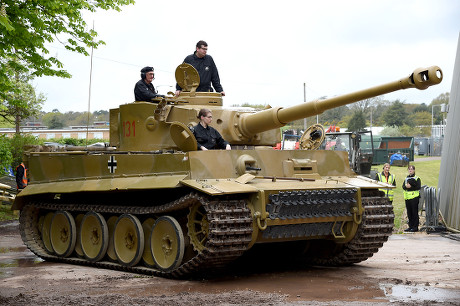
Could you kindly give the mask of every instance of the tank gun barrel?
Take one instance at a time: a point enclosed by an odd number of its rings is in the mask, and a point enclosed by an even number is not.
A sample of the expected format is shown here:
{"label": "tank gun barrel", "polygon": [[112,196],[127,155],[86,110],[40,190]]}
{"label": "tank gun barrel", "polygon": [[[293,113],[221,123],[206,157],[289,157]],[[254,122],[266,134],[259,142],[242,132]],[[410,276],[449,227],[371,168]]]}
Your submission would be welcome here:
{"label": "tank gun barrel", "polygon": [[423,90],[433,85],[439,84],[442,80],[442,70],[436,66],[432,66],[428,68],[418,68],[409,76],[396,81],[351,93],[322,100],[317,100],[301,104],[286,108],[281,107],[269,109],[256,113],[241,116],[239,127],[241,134],[249,138],[258,133],[281,127],[290,122],[301,119],[320,114],[329,109],[335,108],[373,97],[403,89],[412,88]]}

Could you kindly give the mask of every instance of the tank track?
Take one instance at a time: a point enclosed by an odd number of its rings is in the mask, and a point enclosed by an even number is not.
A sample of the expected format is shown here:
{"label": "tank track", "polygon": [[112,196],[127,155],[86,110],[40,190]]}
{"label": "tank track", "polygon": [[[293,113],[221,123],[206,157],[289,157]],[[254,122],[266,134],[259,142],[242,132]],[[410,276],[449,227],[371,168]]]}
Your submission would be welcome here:
{"label": "tank track", "polygon": [[358,189],[353,188],[351,189],[334,189],[312,190],[305,190],[281,192],[269,196],[270,202],[267,206],[267,210],[269,214],[270,219],[274,219],[278,218],[283,219],[311,218],[316,217],[351,216],[351,207],[357,206],[355,197]]}
{"label": "tank track", "polygon": [[307,259],[314,264],[328,266],[343,266],[361,262],[366,260],[379,250],[387,240],[392,233],[394,218],[393,207],[386,197],[362,197],[362,203],[364,210],[362,221],[354,238],[349,242],[344,244],[341,250],[326,258],[316,257]]}
{"label": "tank track", "polygon": [[[171,278],[179,278],[196,274],[226,265],[240,256],[248,249],[248,245],[251,240],[252,230],[252,221],[251,214],[244,200],[231,199],[221,200],[210,198],[195,193],[191,193],[181,198],[164,205],[152,207],[132,207],[101,205],[62,204],[36,203],[26,204],[20,214],[20,231],[22,239],[27,247],[36,255],[46,260],[111,269]],[[90,262],[78,257],[59,257],[46,252],[38,228],[39,210],[44,209],[55,211],[59,210],[74,211],[93,211],[101,213],[111,213],[118,214],[129,213],[134,215],[153,214],[164,214],[188,208],[198,201],[201,203],[206,210],[209,222],[209,231],[208,240],[203,251],[198,253],[175,269],[167,272],[152,268],[141,266],[128,267],[115,262],[107,261]]]}

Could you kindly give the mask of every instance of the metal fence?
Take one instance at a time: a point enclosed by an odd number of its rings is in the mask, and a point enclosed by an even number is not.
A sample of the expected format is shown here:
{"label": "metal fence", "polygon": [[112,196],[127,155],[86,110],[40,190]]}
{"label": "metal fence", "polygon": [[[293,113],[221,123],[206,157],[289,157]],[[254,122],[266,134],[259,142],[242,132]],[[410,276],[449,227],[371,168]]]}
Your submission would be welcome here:
{"label": "metal fence", "polygon": [[423,184],[420,195],[421,195],[419,206],[419,210],[425,210],[425,226],[420,229],[429,232],[445,231],[446,230],[445,226],[439,224],[439,196],[440,190],[435,187],[430,187]]}

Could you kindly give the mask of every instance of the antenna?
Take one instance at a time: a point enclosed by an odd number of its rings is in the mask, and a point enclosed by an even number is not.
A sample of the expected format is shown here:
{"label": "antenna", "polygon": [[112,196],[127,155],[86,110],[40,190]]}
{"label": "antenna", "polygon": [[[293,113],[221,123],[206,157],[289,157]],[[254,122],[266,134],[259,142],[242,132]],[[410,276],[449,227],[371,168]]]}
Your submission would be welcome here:
{"label": "antenna", "polygon": [[[91,92],[92,76],[93,58],[93,44],[91,47],[90,67],[89,88],[88,99],[87,124],[86,136],[85,147],[89,146],[88,145],[89,129],[90,110]],[[94,31],[94,19],[93,21],[93,33]]]}

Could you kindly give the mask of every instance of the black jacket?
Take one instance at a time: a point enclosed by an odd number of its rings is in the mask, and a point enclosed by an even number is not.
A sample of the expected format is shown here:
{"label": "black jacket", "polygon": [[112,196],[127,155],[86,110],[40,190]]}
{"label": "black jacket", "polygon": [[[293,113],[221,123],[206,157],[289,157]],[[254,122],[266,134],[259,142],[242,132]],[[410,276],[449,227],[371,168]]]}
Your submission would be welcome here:
{"label": "black jacket", "polygon": [[135,101],[147,101],[149,102],[154,98],[158,96],[152,83],[148,84],[143,80],[141,79],[135,84],[134,93],[135,97]]}
{"label": "black jacket", "polygon": [[[200,78],[200,83],[196,91],[199,92],[213,92],[211,85],[211,83],[217,93],[223,91],[222,85],[221,87],[218,71],[213,59],[210,55],[206,55],[202,58],[197,57],[195,53],[188,56],[184,59],[184,62],[190,64],[198,71]],[[176,83],[176,90],[182,90],[180,86]]]}
{"label": "black jacket", "polygon": [[197,141],[198,147],[197,149],[200,150],[202,145],[203,146],[208,149],[225,149],[228,142],[224,140],[218,131],[213,128],[209,126],[205,128],[199,123],[193,129],[193,133]]}
{"label": "black jacket", "polygon": [[[421,180],[418,176],[416,180],[414,177],[416,175],[408,175],[404,181],[402,185],[403,190],[412,191],[420,190],[421,188]],[[410,184],[411,186],[410,188],[406,188],[405,183],[406,185],[406,182]]]}

